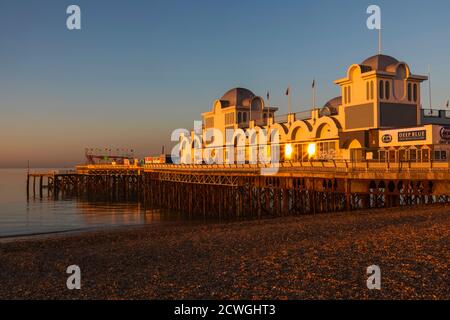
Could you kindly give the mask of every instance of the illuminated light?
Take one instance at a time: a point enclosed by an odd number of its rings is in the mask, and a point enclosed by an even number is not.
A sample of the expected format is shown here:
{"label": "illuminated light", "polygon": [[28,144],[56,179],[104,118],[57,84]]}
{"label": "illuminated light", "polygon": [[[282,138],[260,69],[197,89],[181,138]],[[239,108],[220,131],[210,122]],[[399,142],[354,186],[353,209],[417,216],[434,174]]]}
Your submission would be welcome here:
{"label": "illuminated light", "polygon": [[314,143],[310,143],[307,148],[307,150],[309,158],[312,158],[316,153],[316,144]]}
{"label": "illuminated light", "polygon": [[285,155],[286,159],[291,159],[293,151],[292,145],[290,144],[286,144],[285,147]]}

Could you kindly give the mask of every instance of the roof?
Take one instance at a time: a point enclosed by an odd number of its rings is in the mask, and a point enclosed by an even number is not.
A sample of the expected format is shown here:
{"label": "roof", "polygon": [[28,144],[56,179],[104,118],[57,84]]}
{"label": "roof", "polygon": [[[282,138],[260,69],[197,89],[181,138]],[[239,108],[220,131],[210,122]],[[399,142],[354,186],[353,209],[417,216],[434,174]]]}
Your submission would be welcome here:
{"label": "roof", "polygon": [[339,96],[328,101],[324,106],[320,112],[321,115],[324,116],[329,116],[338,114],[338,108],[341,104],[342,106],[342,98],[343,97]]}
{"label": "roof", "polygon": [[241,88],[237,87],[239,88],[234,88],[226,92],[220,99],[222,101],[226,101],[228,102],[227,106],[243,106],[245,100],[250,100],[257,96],[251,91],[245,88]]}
{"label": "roof", "polygon": [[383,55],[379,54],[368,58],[360,64],[371,68],[371,70],[382,71],[386,71],[389,66],[398,64],[399,62],[397,59],[391,56]]}
{"label": "roof", "polygon": [[328,101],[324,106],[325,107],[331,107],[336,108],[342,105],[342,96],[338,96]]}

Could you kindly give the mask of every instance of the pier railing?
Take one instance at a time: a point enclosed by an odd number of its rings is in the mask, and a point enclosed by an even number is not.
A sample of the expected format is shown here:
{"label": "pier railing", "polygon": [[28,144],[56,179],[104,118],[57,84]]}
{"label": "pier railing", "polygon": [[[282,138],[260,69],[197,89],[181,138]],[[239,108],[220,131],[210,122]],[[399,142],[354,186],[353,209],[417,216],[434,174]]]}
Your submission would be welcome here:
{"label": "pier railing", "polygon": [[145,164],[144,166],[130,165],[93,165],[77,166],[76,171],[68,170],[65,172],[59,171],[57,174],[91,173],[100,171],[111,172],[134,172],[138,174],[147,171],[161,170],[180,171],[229,172],[234,171],[237,173],[245,172],[252,173],[257,173],[264,168],[276,168],[280,173],[293,172],[316,172],[339,173],[357,173],[361,172],[380,173],[424,173],[429,172],[450,174],[450,162],[426,162],[422,163],[416,162],[402,162],[396,163],[369,161],[361,162],[356,162],[341,160],[329,161],[288,162],[283,162],[276,164],[265,163],[251,164],[248,163],[244,164]]}
{"label": "pier railing", "polygon": [[[148,208],[161,208],[185,213],[190,216],[232,217],[269,215],[274,216],[293,214],[309,214],[371,208],[383,208],[402,205],[406,206],[439,203],[450,203],[450,167],[448,162],[413,163],[409,162],[395,163],[336,161],[286,162],[275,164],[224,164],[220,165],[198,164],[148,164],[144,166],[109,165],[86,165],[77,167],[77,174],[61,174],[50,177],[47,184],[43,183],[43,178],[39,177],[39,196],[43,196],[42,189],[46,187],[50,195],[55,198],[75,195],[93,201],[97,199],[101,201],[119,200],[124,201],[138,201]],[[264,175],[260,168],[275,167],[274,175]],[[33,195],[35,182],[33,178]]]}
{"label": "pier railing", "polygon": [[447,162],[429,162],[425,163],[403,162],[398,163],[362,162],[340,161],[312,161],[308,162],[284,162],[277,164],[187,164],[145,164],[144,169],[149,170],[153,169],[178,170],[212,171],[229,170],[235,170],[240,171],[245,170],[249,171],[254,170],[258,170],[262,168],[278,168],[283,171],[312,171],[317,172],[321,171],[326,172],[425,172],[429,171],[438,172],[450,172],[450,164]]}

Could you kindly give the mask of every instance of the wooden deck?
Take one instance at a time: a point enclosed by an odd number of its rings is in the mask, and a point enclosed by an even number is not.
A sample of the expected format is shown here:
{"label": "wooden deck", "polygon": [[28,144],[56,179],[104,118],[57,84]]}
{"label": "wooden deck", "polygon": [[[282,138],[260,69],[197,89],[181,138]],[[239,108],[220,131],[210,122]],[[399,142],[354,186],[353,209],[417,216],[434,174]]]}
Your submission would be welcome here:
{"label": "wooden deck", "polygon": [[[448,162],[424,163],[388,163],[364,162],[360,163],[329,161],[327,162],[288,162],[276,166],[247,164],[235,165],[190,165],[156,164],[141,166],[109,165],[91,165],[77,166],[75,171],[33,174],[27,178],[39,179],[40,195],[46,186],[56,199],[59,194],[70,194],[92,198],[98,197],[110,199],[134,199],[142,203],[147,207],[161,208],[185,212],[190,215],[219,216],[281,215],[339,211],[357,209],[426,204],[450,201],[450,167]],[[274,174],[268,175],[263,172],[268,169],[275,170]],[[47,186],[42,182],[47,177]]]}

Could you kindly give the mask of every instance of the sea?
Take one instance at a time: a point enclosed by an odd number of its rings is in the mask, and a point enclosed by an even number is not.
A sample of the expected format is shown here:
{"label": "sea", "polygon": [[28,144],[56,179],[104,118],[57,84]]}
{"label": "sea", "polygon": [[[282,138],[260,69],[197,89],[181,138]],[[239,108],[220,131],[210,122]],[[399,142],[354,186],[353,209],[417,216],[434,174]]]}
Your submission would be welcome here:
{"label": "sea", "polygon": [[[141,204],[132,201],[108,203],[102,202],[90,202],[75,198],[67,198],[56,200],[44,190],[41,198],[38,191],[33,194],[31,185],[29,196],[27,196],[26,187],[27,169],[0,169],[0,238],[64,232],[123,226],[139,225],[153,223],[162,223],[164,219],[177,220],[173,216],[168,218],[155,209],[150,210],[143,208]],[[49,171],[53,169],[36,169],[32,171]]]}

